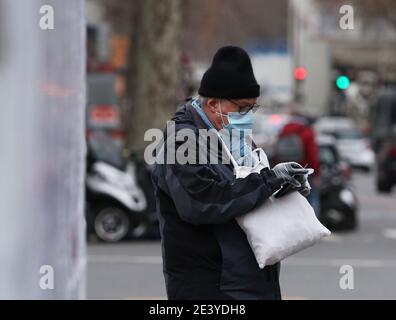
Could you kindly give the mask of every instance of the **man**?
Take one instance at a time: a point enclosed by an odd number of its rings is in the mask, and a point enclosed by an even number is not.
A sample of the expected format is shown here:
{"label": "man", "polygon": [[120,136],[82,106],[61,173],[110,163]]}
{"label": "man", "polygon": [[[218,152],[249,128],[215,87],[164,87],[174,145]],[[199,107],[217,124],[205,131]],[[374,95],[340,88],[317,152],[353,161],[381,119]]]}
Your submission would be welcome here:
{"label": "man", "polygon": [[[261,204],[287,183],[294,185],[296,190],[302,191],[307,186],[303,178],[299,183],[292,177],[296,175],[303,176],[308,172],[296,163],[282,163],[270,170],[266,169],[242,179],[235,179],[232,165],[221,162],[217,163],[175,164],[170,163],[158,164],[154,167],[153,175],[162,242],[163,266],[168,298],[173,299],[281,299],[279,283],[279,264],[259,268],[245,234],[234,218],[245,214]],[[231,129],[242,130],[252,127],[252,110],[257,108],[256,102],[260,92],[260,88],[255,79],[250,59],[244,49],[228,46],[220,49],[215,55],[211,66],[203,76],[199,92],[201,97],[187,102],[174,116],[175,130],[189,129],[199,136],[199,129],[211,129],[219,131]],[[247,144],[242,143],[243,154],[248,156],[250,150]],[[233,155],[233,143],[228,143]],[[165,137],[163,148],[167,146]]]}

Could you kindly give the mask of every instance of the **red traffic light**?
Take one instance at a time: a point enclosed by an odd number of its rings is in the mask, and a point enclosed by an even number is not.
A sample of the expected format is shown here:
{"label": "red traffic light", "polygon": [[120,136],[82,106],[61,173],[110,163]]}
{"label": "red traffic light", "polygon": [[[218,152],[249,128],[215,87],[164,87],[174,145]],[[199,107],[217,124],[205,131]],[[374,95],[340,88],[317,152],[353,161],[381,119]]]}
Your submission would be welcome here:
{"label": "red traffic light", "polygon": [[296,80],[301,81],[305,80],[307,76],[307,70],[303,67],[299,67],[295,69],[294,74]]}

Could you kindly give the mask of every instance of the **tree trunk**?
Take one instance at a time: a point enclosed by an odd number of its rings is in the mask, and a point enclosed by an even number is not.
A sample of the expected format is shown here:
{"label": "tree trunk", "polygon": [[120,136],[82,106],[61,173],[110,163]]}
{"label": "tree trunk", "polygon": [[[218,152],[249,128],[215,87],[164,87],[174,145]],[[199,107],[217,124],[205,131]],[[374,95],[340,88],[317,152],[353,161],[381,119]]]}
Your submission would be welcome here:
{"label": "tree trunk", "polygon": [[148,142],[144,142],[144,134],[147,129],[154,128],[164,129],[167,121],[175,111],[177,102],[176,97],[179,86],[181,46],[182,10],[182,0],[141,0],[133,1],[135,7],[135,17],[132,28],[131,65],[128,84],[131,101],[131,110],[128,122],[128,146],[130,150],[142,152]]}

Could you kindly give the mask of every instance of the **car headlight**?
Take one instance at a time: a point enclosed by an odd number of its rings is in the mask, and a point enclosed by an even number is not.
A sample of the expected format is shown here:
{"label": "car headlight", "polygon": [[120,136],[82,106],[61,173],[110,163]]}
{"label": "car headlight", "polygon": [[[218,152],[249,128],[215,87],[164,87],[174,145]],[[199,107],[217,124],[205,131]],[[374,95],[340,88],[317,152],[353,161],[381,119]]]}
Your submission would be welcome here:
{"label": "car headlight", "polygon": [[339,196],[341,200],[347,204],[352,207],[355,206],[355,199],[354,195],[351,190],[347,189],[345,189],[341,191]]}

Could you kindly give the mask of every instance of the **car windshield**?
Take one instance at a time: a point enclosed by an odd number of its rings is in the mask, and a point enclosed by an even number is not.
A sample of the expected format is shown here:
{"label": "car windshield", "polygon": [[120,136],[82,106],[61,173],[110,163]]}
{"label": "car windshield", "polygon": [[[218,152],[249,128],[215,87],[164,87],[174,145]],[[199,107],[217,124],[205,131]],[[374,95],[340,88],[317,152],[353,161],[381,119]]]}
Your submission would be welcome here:
{"label": "car windshield", "polygon": [[362,139],[363,137],[363,136],[359,131],[353,130],[345,130],[337,132],[334,134],[337,139],[342,139],[355,140]]}

